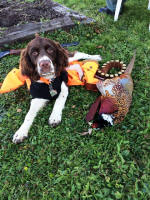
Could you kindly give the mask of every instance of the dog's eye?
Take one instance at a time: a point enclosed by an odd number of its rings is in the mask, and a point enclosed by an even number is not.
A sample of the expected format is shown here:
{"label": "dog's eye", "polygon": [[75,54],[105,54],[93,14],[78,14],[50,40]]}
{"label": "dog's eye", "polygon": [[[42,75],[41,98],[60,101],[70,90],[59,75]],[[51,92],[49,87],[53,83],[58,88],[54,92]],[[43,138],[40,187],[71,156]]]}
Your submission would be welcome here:
{"label": "dog's eye", "polygon": [[54,51],[50,48],[47,48],[47,52],[50,54],[54,53],[52,52]]}
{"label": "dog's eye", "polygon": [[33,51],[32,54],[33,56],[37,56],[38,54],[38,52],[37,51]]}

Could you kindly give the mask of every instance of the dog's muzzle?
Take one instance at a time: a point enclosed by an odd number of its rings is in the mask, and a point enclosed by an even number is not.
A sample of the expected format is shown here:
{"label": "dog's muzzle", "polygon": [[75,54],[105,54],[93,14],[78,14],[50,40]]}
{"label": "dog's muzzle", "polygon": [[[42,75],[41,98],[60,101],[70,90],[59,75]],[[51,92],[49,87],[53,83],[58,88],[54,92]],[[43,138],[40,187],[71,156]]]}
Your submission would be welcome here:
{"label": "dog's muzzle", "polygon": [[54,76],[55,74],[54,66],[51,60],[47,57],[45,60],[45,58],[43,59],[41,58],[38,63],[38,71],[41,77],[42,76],[48,76],[46,75]]}
{"label": "dog's muzzle", "polygon": [[40,72],[42,74],[46,74],[50,72],[51,64],[52,63],[48,60],[44,60],[39,62]]}

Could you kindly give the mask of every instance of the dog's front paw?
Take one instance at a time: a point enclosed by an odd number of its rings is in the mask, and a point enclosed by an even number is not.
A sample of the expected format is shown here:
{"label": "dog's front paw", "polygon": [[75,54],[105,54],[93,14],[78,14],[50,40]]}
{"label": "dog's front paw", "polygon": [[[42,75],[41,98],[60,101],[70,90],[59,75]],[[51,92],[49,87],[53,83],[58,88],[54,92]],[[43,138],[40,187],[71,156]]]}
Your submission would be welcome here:
{"label": "dog's front paw", "polygon": [[24,130],[19,130],[14,134],[13,139],[13,143],[17,144],[23,142],[24,139],[28,137],[28,132]]}
{"label": "dog's front paw", "polygon": [[52,113],[49,119],[49,124],[50,126],[55,127],[59,124],[61,123],[61,114]]}

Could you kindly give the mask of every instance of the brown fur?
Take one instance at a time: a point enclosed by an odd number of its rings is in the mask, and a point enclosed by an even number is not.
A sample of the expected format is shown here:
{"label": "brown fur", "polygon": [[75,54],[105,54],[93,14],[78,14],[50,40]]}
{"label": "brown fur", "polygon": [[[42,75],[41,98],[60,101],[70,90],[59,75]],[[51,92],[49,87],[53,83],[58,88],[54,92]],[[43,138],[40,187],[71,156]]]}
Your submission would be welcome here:
{"label": "brown fur", "polygon": [[[37,81],[35,80],[39,80],[40,77],[36,69],[37,65],[36,60],[34,60],[32,54],[32,48],[37,49],[35,50],[39,52],[39,56],[42,53],[44,56],[45,54],[52,59],[53,59],[53,63],[55,67],[56,75],[57,76],[59,76],[60,72],[66,67],[68,66],[68,52],[63,48],[62,48],[60,44],[56,42],[49,39],[40,37],[41,36],[36,35],[35,39],[34,39],[30,42],[28,44],[26,48],[22,50],[20,61],[20,63],[22,75],[26,76],[32,80]],[[47,48],[45,47],[49,45],[53,50],[51,53],[47,53],[46,49]]]}

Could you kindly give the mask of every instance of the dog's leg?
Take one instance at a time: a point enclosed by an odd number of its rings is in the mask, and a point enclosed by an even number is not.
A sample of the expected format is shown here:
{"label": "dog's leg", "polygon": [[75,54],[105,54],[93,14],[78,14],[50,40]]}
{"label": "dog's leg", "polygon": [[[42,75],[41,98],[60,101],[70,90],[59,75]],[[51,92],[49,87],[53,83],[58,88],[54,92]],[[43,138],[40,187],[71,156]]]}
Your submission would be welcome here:
{"label": "dog's leg", "polygon": [[58,97],[55,102],[52,112],[49,119],[49,124],[53,127],[57,126],[61,121],[62,115],[62,111],[64,108],[65,104],[68,94],[68,88],[64,82],[62,82],[61,87],[61,91]]}
{"label": "dog's leg", "polygon": [[28,132],[38,112],[41,108],[45,106],[48,101],[49,100],[44,99],[40,99],[36,98],[31,101],[31,103],[30,108],[28,112],[22,125],[21,126],[14,135],[13,138],[13,143],[17,143],[16,144],[21,142],[26,138],[28,137]]}
{"label": "dog's leg", "polygon": [[80,52],[76,52],[73,57],[69,57],[69,62],[71,62],[77,60],[82,60],[80,59],[87,60],[85,59],[89,60],[93,60],[100,61],[102,60],[102,57],[99,55],[91,55],[84,53]]}

